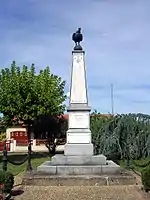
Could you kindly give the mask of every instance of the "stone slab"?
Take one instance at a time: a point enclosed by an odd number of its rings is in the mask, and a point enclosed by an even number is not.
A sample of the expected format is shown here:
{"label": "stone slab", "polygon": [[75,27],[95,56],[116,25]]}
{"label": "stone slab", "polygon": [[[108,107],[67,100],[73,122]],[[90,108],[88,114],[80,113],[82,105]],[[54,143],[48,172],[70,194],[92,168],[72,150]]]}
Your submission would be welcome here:
{"label": "stone slab", "polygon": [[45,163],[43,164],[39,166],[38,165],[37,171],[42,172],[48,174],[54,175],[57,174],[57,166],[51,166],[53,165],[49,166],[51,165],[46,165]]}
{"label": "stone slab", "polygon": [[102,155],[85,156],[80,155],[78,156],[67,156],[58,154],[54,156],[53,156],[51,160],[51,164],[54,165],[106,165],[106,156]]}
{"label": "stone slab", "polygon": [[81,157],[81,155],[85,156],[89,155],[89,156],[91,155],[92,157],[93,153],[93,145],[92,143],[88,144],[71,144],[67,143],[66,145],[65,143],[64,151],[64,155],[69,156],[76,156],[80,155]]}
{"label": "stone slab", "polygon": [[77,112],[69,112],[69,124],[68,122],[69,129],[72,128],[80,128],[78,129],[82,128],[80,129],[84,128],[89,129],[90,125],[90,115],[89,117],[90,113],[88,112],[79,111]]}
{"label": "stone slab", "polygon": [[48,186],[95,186],[114,185],[131,185],[136,183],[136,179],[132,174],[126,173],[128,174],[124,174],[106,175],[86,175],[66,176],[41,174],[37,172],[34,172],[30,173],[26,173],[24,177],[23,176],[22,184],[25,185],[29,185]]}
{"label": "stone slab", "polygon": [[107,165],[60,165],[54,166],[49,164],[52,164],[47,162],[39,166],[37,169],[38,172],[41,172],[45,174],[56,175],[56,174],[59,175],[92,175],[109,174],[114,174],[119,172],[120,170],[120,166],[116,164],[112,161],[107,161]]}
{"label": "stone slab", "polygon": [[91,111],[91,107],[90,106],[89,107],[87,103],[83,104],[84,103],[77,104],[79,103],[73,103],[75,104],[70,104],[67,108],[67,112],[76,111],[88,112],[86,111],[90,112]]}
{"label": "stone slab", "polygon": [[90,144],[91,142],[91,133],[90,129],[86,128],[69,128],[66,135],[67,137],[67,144]]}

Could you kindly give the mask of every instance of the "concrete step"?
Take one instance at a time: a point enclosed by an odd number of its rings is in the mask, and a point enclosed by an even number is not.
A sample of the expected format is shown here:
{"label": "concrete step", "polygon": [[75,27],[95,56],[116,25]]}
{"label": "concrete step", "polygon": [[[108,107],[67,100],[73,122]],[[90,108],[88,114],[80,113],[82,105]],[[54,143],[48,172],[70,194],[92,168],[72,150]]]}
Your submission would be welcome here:
{"label": "concrete step", "polygon": [[24,176],[22,184],[25,185],[51,186],[94,186],[113,185],[133,185],[136,183],[136,179],[132,174],[128,173],[111,175],[92,175],[64,176],[60,176],[54,175],[52,176],[44,174],[39,174],[36,172],[32,173],[28,173]]}
{"label": "concrete step", "polygon": [[52,161],[46,161],[46,162],[39,166],[38,165],[37,171],[45,174],[54,175],[95,175],[108,174],[112,174],[116,173],[120,171],[120,166],[115,163],[112,161],[107,161],[107,165],[72,165],[53,165]]}
{"label": "concrete step", "polygon": [[112,161],[107,161],[107,165],[58,165],[54,166],[51,161],[46,161],[46,162],[39,166],[38,165],[37,171],[45,174],[54,175],[93,175],[108,174],[112,174],[116,173],[120,171],[120,166],[115,163]]}

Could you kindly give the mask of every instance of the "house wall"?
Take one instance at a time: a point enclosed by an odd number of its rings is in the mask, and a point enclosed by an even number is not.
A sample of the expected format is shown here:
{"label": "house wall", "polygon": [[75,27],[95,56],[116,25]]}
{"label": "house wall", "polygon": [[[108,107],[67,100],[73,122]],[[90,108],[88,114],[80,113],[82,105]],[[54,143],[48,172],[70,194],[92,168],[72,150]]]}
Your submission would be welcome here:
{"label": "house wall", "polygon": [[[13,139],[17,141],[23,141],[28,140],[28,138],[26,128],[20,128],[14,127],[16,128],[8,128],[6,131],[6,139],[8,140]],[[34,135],[35,134],[31,133],[31,139],[34,139]]]}

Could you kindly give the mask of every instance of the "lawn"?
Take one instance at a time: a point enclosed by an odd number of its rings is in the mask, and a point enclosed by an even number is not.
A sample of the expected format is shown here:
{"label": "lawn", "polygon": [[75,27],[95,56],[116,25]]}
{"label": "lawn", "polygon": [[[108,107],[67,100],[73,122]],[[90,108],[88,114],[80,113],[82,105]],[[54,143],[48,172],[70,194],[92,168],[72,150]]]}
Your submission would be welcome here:
{"label": "lawn", "polygon": [[[9,171],[15,175],[16,175],[24,171],[26,171],[27,167],[27,161],[21,165],[15,165],[8,163],[7,167],[7,171]],[[31,162],[33,169],[35,169],[44,162],[51,159],[50,158],[48,155],[41,156],[43,155],[35,154],[37,155],[33,155],[33,159],[32,157]],[[15,161],[19,161],[24,159],[27,154],[14,154],[10,153],[12,154],[8,154],[10,160]],[[0,157],[0,169],[2,169],[2,154]]]}

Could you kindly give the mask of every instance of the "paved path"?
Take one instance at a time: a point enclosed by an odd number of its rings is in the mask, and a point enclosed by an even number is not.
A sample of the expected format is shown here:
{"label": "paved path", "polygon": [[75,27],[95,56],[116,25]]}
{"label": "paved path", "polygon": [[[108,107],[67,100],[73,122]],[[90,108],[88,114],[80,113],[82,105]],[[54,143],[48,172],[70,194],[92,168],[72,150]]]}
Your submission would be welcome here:
{"label": "paved path", "polygon": [[94,186],[80,187],[76,186],[72,187],[68,187],[64,186],[56,187],[46,186],[48,187],[40,186],[27,186],[23,188],[24,192],[24,193],[19,196],[15,196],[15,200],[34,200],[32,199],[41,200],[146,200],[150,199],[150,196],[149,196],[142,191],[140,190],[138,186],[104,186],[98,187]]}

